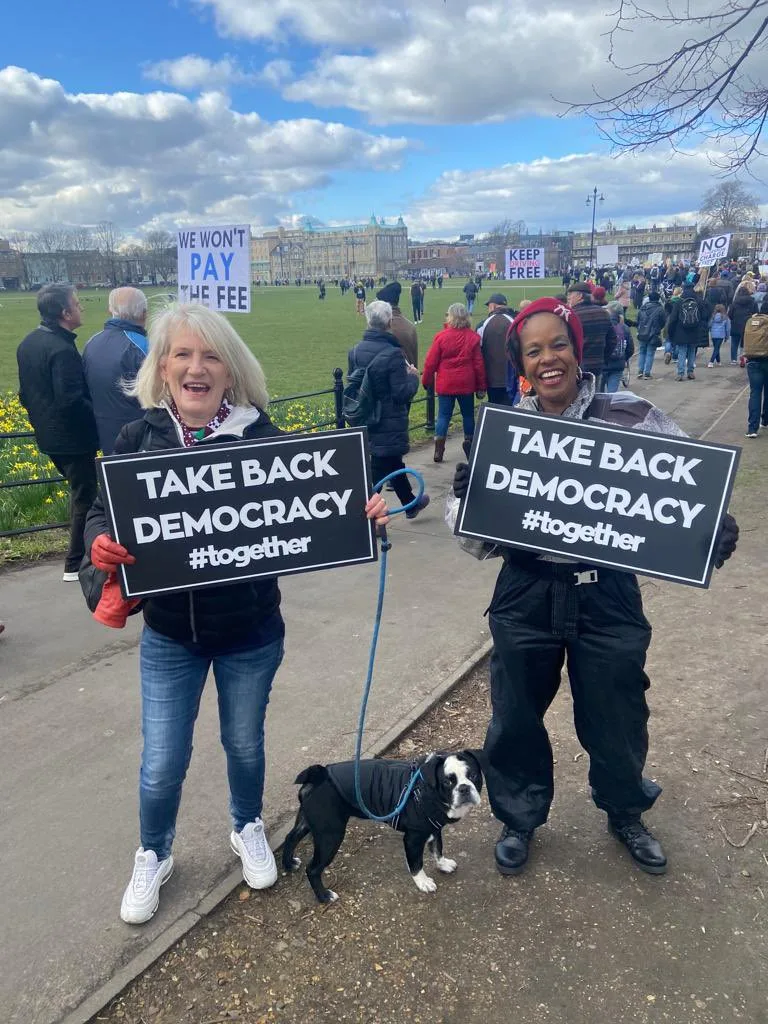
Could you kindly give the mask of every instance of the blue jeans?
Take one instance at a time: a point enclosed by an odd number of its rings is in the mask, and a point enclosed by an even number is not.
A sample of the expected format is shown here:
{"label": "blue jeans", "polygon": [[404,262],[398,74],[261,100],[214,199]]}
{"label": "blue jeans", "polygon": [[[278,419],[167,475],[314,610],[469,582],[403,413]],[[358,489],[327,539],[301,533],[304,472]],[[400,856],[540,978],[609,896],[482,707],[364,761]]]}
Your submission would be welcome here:
{"label": "blue jeans", "polygon": [[453,415],[454,403],[458,402],[459,407],[462,417],[463,428],[465,436],[472,436],[474,432],[474,394],[465,394],[461,395],[438,395],[438,411],[435,428],[435,437],[443,438],[447,436],[450,421]]}
{"label": "blue jeans", "polygon": [[638,375],[643,374],[651,374],[653,363],[655,357],[656,349],[652,343],[638,341],[638,360],[637,369]]}
{"label": "blue jeans", "polygon": [[696,344],[678,344],[678,376],[684,376],[688,373],[693,373],[695,368]]}
{"label": "blue jeans", "polygon": [[620,384],[623,372],[622,370],[603,371],[600,390],[605,393],[613,393],[617,392]]}
{"label": "blue jeans", "polygon": [[730,354],[731,362],[735,362],[738,360],[739,350],[742,344],[742,335],[738,334],[731,334],[731,352]]}
{"label": "blue jeans", "polygon": [[471,313],[473,312],[475,298],[469,298],[468,296],[466,303],[468,312]]}
{"label": "blue jeans", "polygon": [[712,355],[710,361],[714,364],[720,364],[721,360],[720,353],[720,349],[724,339],[712,337],[711,339],[712,343]]}
{"label": "blue jeans", "polygon": [[226,754],[232,819],[236,832],[261,815],[265,767],[264,744],[264,721],[272,682],[283,657],[283,638],[265,646],[211,657],[190,652],[180,643],[144,626],[140,647],[143,746],[139,789],[141,846],[154,851],[160,861],[170,854],[185,775],[191,759],[193,731],[203,690],[211,663],[217,688],[221,740]]}
{"label": "blue jeans", "polygon": [[747,371],[750,388],[748,411],[748,433],[757,433],[761,421],[764,426],[768,426],[768,360],[762,359],[752,359],[747,361]]}

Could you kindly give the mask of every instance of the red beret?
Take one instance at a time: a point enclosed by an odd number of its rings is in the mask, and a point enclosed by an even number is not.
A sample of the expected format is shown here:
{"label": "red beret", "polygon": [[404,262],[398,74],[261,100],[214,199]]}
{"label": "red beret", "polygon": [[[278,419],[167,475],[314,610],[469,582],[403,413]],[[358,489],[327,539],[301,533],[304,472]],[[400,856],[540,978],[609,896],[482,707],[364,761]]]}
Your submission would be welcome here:
{"label": "red beret", "polygon": [[546,312],[558,316],[565,322],[574,350],[578,364],[582,361],[584,339],[582,326],[579,318],[575,311],[557,299],[545,297],[532,302],[525,309],[518,313],[508,329],[507,336],[508,342],[514,338],[515,347],[519,347],[519,330],[522,324],[533,315]]}

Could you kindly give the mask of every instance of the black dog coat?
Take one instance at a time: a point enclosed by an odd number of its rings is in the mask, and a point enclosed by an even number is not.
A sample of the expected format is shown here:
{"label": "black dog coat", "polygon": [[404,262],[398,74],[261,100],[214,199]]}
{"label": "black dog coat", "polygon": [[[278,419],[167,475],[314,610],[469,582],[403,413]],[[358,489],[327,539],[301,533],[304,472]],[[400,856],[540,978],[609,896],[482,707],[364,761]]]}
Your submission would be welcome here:
{"label": "black dog coat", "polygon": [[[383,759],[360,760],[360,792],[366,808],[374,814],[381,817],[392,813],[398,805],[406,790],[413,774],[420,767],[416,762],[408,763]],[[422,829],[432,823],[436,829],[442,828],[447,818],[446,809],[437,792],[420,778],[400,815],[388,822],[395,830]],[[354,774],[354,761],[327,765],[328,777],[341,797],[364,816],[355,795]]]}

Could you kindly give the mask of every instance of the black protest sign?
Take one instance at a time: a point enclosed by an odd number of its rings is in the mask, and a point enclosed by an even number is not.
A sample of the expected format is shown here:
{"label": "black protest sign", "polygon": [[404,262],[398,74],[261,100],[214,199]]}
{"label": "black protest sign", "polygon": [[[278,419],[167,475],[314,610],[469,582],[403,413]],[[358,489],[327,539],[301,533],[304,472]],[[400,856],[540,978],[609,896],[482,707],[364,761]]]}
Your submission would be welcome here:
{"label": "black protest sign", "polygon": [[136,559],[135,565],[122,567],[122,585],[127,598],[372,561],[378,557],[373,524],[365,517],[364,506],[372,491],[365,429],[346,430],[219,444],[212,443],[155,453],[142,452],[104,458],[98,462],[102,489],[115,540],[124,545]]}
{"label": "black protest sign", "polygon": [[481,409],[472,456],[468,492],[457,517],[456,534],[699,586],[708,587],[714,559],[715,538],[731,493],[740,448],[703,442],[493,406]]}

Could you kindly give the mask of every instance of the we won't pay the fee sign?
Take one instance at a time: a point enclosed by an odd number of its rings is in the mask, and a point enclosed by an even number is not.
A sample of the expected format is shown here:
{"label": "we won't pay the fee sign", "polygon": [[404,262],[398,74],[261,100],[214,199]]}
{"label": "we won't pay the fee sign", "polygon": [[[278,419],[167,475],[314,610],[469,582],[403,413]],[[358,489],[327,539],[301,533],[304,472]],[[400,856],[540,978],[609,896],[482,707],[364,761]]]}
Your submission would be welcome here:
{"label": "we won't pay the fee sign", "polygon": [[177,231],[178,277],[178,294],[180,302],[196,302],[221,312],[250,312],[250,225],[229,225],[218,227],[200,227]]}

